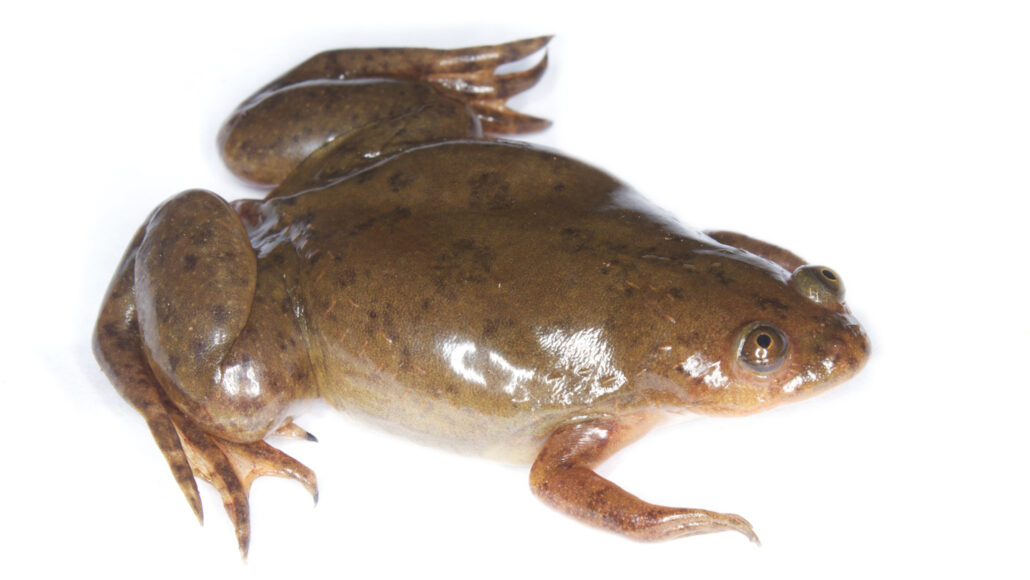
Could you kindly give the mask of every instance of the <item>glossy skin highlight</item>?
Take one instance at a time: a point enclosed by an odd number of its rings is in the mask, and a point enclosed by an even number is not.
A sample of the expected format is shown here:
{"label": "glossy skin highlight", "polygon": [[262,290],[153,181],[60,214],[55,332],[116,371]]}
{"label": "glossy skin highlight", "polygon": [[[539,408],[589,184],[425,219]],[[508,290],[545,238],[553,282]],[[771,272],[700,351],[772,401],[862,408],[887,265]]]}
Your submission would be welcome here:
{"label": "glossy skin highlight", "polygon": [[806,263],[782,248],[738,234],[691,231],[607,174],[556,153],[483,135],[538,130],[547,123],[506,109],[504,99],[533,85],[546,67],[546,60],[524,72],[496,76],[494,67],[530,55],[548,42],[540,38],[456,51],[373,49],[328,52],[315,56],[242,103],[218,136],[228,166],[247,181],[277,186],[265,199],[227,203],[209,191],[187,190],[155,210],[130,245],[104,301],[94,338],[97,358],[119,392],[143,414],[185,495],[200,517],[195,475],[212,483],[221,492],[244,555],[249,538],[248,488],[257,475],[292,476],[317,495],[314,472],[263,442],[270,434],[312,438],[290,420],[292,403],[315,398],[421,441],[505,461],[531,464],[530,487],[544,501],[588,523],[646,541],[733,529],[758,540],[741,516],[648,504],[594,473],[593,467],[673,414],[745,415],[811,395],[853,376],[868,357],[867,338],[843,303],[843,287],[835,271]]}

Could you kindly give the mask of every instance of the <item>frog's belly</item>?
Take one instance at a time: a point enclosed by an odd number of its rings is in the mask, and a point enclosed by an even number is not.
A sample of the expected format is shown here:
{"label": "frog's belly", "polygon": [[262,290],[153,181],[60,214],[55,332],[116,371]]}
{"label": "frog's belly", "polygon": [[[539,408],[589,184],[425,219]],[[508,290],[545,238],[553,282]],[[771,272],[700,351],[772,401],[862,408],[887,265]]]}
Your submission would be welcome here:
{"label": "frog's belly", "polygon": [[360,365],[336,364],[333,374],[339,378],[324,396],[331,405],[385,430],[422,443],[444,448],[460,453],[480,456],[508,463],[527,464],[533,461],[547,436],[555,427],[577,415],[572,409],[551,408],[535,410],[513,402],[501,409],[491,407],[482,401],[467,401],[425,383],[413,386],[402,384],[393,373]]}

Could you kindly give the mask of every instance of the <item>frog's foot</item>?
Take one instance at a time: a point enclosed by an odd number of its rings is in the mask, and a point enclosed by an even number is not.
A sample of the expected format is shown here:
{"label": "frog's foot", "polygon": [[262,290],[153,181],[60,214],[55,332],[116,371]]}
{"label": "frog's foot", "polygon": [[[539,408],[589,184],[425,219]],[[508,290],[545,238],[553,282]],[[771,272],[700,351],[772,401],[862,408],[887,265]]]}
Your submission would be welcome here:
{"label": "frog's foot", "polygon": [[[183,452],[194,475],[211,484],[222,497],[224,507],[234,526],[241,555],[246,560],[250,536],[249,504],[248,499],[251,484],[258,477],[266,475],[290,478],[300,482],[312,495],[316,504],[318,499],[317,480],[314,472],[295,459],[262,441],[242,443],[225,440],[205,432],[175,408],[166,400],[166,410],[179,436]],[[295,425],[290,418],[273,434],[315,440],[311,434]],[[187,492],[187,498],[200,518],[200,497],[195,499]],[[166,454],[174,472],[178,474],[180,470]]]}
{"label": "frog's foot", "polygon": [[544,47],[552,37],[547,36],[517,41],[501,45],[446,51],[453,54],[450,58],[441,59],[425,78],[444,93],[466,102],[480,120],[484,131],[499,134],[511,134],[537,132],[551,126],[549,121],[517,112],[507,107],[506,100],[534,86],[545,72],[547,65],[546,52],[536,65],[523,71],[496,75],[497,66],[519,61]]}
{"label": "frog's foot", "polygon": [[592,468],[639,435],[646,424],[606,417],[562,426],[551,435],[531,469],[531,486],[535,494],[548,504],[586,523],[644,541],[657,541],[723,531],[738,531],[758,545],[759,541],[749,522],[738,515],[718,513],[699,509],[666,507],[648,503],[632,495],[594,472]]}

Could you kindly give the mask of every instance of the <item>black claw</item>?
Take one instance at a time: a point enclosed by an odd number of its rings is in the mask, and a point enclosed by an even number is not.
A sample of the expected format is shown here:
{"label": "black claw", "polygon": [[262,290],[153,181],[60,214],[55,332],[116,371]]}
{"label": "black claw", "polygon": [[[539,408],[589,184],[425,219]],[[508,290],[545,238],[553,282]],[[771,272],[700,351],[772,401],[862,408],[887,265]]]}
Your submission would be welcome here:
{"label": "black claw", "polygon": [[318,442],[318,440],[312,433],[308,432],[306,432],[306,439],[309,441],[314,442]]}

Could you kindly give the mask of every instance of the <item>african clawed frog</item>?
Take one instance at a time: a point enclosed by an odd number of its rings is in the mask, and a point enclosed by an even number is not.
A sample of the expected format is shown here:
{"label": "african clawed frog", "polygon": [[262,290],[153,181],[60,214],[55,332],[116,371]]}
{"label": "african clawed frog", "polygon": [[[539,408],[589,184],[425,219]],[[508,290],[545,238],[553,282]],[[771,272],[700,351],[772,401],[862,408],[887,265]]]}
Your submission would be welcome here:
{"label": "african clawed frog", "polygon": [[250,538],[247,493],[252,478],[267,474],[293,476],[316,494],[315,476],[307,467],[263,442],[268,435],[309,436],[289,419],[293,402],[315,398],[426,442],[502,460],[531,464],[530,486],[542,500],[586,522],[646,541],[733,529],[757,540],[749,523],[738,515],[649,505],[591,470],[672,412],[743,416],[817,393],[854,375],[867,359],[868,339],[844,305],[841,278],[829,268],[811,265],[778,247],[736,233],[696,233],[650,205],[631,189],[597,169],[547,150],[483,136],[541,130],[547,122],[507,109],[505,99],[534,85],[546,67],[546,58],[522,73],[496,74],[494,68],[539,51],[547,37],[461,50],[371,49],[329,51],[315,56],[259,91],[235,110],[218,139],[230,170],[252,183],[276,186],[264,199],[227,203],[209,191],[189,190],[166,201],[142,225],[115,274],[96,326],[95,353],[114,386],[144,417],[194,511],[201,512],[194,475],[213,483],[223,497],[244,555]]}

